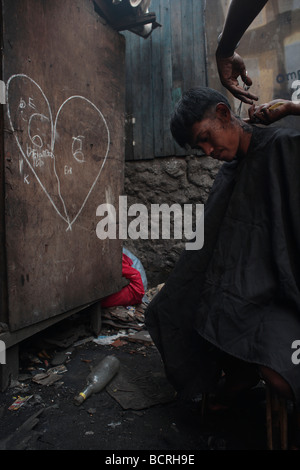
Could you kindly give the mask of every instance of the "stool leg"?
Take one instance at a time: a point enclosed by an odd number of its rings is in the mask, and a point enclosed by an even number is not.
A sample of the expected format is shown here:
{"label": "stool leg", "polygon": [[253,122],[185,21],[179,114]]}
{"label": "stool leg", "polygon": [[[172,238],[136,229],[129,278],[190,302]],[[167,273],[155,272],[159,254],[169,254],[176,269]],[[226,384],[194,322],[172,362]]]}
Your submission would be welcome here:
{"label": "stool leg", "polygon": [[287,405],[286,400],[281,398],[280,401],[280,429],[281,445],[281,449],[283,450],[287,450],[288,448],[288,430],[287,409]]}
{"label": "stool leg", "polygon": [[272,450],[276,449],[287,450],[288,446],[288,426],[287,407],[287,403],[286,399],[280,397],[267,386],[266,387],[266,416],[267,438],[267,446],[268,450]]}
{"label": "stool leg", "polygon": [[271,392],[268,386],[266,386],[266,418],[267,438],[267,446],[268,450],[273,450],[273,434],[272,413],[272,401]]}

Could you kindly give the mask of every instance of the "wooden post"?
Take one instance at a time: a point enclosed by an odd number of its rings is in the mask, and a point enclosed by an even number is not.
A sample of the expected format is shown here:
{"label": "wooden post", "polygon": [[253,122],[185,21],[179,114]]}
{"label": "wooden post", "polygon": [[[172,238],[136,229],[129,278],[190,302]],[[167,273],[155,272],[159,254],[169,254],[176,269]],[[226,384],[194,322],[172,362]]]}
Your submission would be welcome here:
{"label": "wooden post", "polygon": [[0,364],[0,391],[3,392],[8,388],[12,380],[18,378],[19,370],[19,348],[18,344],[6,349],[6,364]]}
{"label": "wooden post", "polygon": [[267,446],[268,450],[273,450],[273,445],[272,424],[272,409],[271,392],[268,386],[266,386],[266,418],[267,438]]}
{"label": "wooden post", "polygon": [[97,336],[100,334],[102,324],[101,313],[101,303],[99,302],[97,302],[89,308],[89,309],[91,313],[91,328],[94,334]]}
{"label": "wooden post", "polygon": [[285,398],[280,397],[266,385],[266,417],[267,439],[267,446],[268,450],[287,450],[288,446],[288,425],[287,406],[287,402]]}

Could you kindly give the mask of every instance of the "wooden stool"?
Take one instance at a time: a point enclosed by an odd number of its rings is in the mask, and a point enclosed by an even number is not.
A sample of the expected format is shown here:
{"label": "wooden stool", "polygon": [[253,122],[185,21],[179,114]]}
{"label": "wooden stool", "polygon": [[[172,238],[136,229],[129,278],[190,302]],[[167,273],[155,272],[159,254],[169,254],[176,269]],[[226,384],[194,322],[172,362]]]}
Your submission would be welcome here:
{"label": "wooden stool", "polygon": [[267,438],[267,444],[268,450],[288,450],[288,425],[287,404],[287,400],[277,395],[269,386],[265,385],[266,387],[266,416]]}
{"label": "wooden stool", "polygon": [[[267,440],[267,446],[268,450],[288,450],[288,424],[287,401],[286,399],[279,396],[265,384],[266,394],[266,418]],[[209,395],[208,393],[203,393],[201,407],[201,418],[204,419]]]}

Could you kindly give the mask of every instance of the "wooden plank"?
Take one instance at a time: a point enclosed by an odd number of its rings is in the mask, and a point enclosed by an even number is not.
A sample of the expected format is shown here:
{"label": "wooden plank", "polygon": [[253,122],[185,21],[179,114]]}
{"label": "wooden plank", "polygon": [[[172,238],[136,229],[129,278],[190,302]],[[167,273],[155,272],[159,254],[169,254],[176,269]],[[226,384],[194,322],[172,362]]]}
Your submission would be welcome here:
{"label": "wooden plank", "polygon": [[143,107],[143,99],[141,90],[142,86],[142,67],[143,65],[141,61],[141,38],[137,37],[135,42],[136,46],[132,58],[132,69],[133,73],[132,78],[135,82],[135,88],[133,96],[134,103],[133,122],[133,132],[134,158],[138,159],[142,158],[143,154],[143,136],[141,120]]}
{"label": "wooden plank", "polygon": [[163,34],[165,27],[162,21],[162,10],[165,3],[158,0],[154,0],[153,8],[156,12],[158,21],[163,26],[154,32],[156,33],[151,36],[152,45],[152,65],[153,69],[152,74],[153,98],[154,120],[153,126],[154,140],[153,156],[160,155],[163,153],[163,137],[162,133],[163,125],[163,115],[161,105],[163,102],[164,97],[163,88],[163,81],[164,79],[161,66],[162,62],[162,50]]}
{"label": "wooden plank", "polygon": [[193,31],[193,69],[192,82],[193,86],[201,85],[202,86],[207,86],[206,68],[206,52],[205,29],[205,13],[204,4],[203,0],[193,0],[193,13],[192,17]]}
{"label": "wooden plank", "polygon": [[[154,137],[153,126],[154,115],[152,85],[152,75],[153,71],[152,66],[152,53],[151,40],[147,39],[140,39],[140,45],[141,43],[140,52],[141,76],[141,90],[140,92],[141,96],[140,111],[141,109],[140,118],[140,122],[136,122],[136,125],[140,124],[141,130],[142,150],[140,158],[145,159],[152,158],[153,154]],[[138,119],[139,114],[135,113]]]}
{"label": "wooden plank", "polygon": [[173,79],[172,74],[172,53],[171,30],[171,19],[170,15],[171,5],[171,1],[167,1],[163,9],[162,20],[165,26],[164,30],[162,48],[162,73],[164,78],[163,83],[163,152],[162,156],[168,155],[168,152],[174,153],[174,141],[171,135],[170,128],[170,118],[173,111],[172,96],[172,83]]}
{"label": "wooden plank", "polygon": [[[6,255],[4,251],[1,247],[5,247],[5,216],[4,218],[5,209],[4,205],[5,195],[4,163],[4,107],[1,103],[0,107],[0,254],[1,252],[0,261],[0,322],[7,323],[8,319],[7,314],[7,289],[6,266]],[[1,35],[0,40],[1,61],[0,66],[0,79],[3,80],[2,60],[3,50],[3,39]],[[0,31],[3,31],[2,2],[0,3]]]}
{"label": "wooden plank", "polygon": [[127,72],[126,89],[126,110],[129,120],[127,127],[126,138],[130,140],[130,145],[128,144],[126,150],[126,159],[145,159],[153,157],[153,109],[152,86],[152,53],[151,40],[137,37],[131,33],[126,32],[124,35],[126,39],[126,68]]}
{"label": "wooden plank", "polygon": [[8,282],[9,327],[14,330],[36,323],[94,301],[119,289],[121,282],[121,242],[116,239],[99,240],[96,235],[96,227],[99,219],[96,215],[97,206],[107,201],[117,207],[118,197],[123,188],[125,79],[124,74],[124,38],[109,27],[101,23],[90,0],[53,0],[49,2],[25,0],[3,0],[4,40],[4,79],[7,85],[7,103],[5,109],[5,128],[10,130],[5,136],[4,148],[5,162],[6,204],[5,208]]}
{"label": "wooden plank", "polygon": [[[126,98],[127,106],[126,110],[128,114],[129,122],[130,135],[133,159],[137,159],[141,148],[141,139],[137,135],[136,124],[137,118],[141,112],[140,105],[140,61],[139,57],[140,43],[140,38],[130,33],[126,32],[124,35],[126,39],[126,47],[127,51],[126,60],[128,61],[127,68],[126,82],[131,82],[126,84],[126,89],[129,94]],[[136,141],[138,142],[138,146],[136,146]]]}
{"label": "wooden plank", "polygon": [[50,317],[44,321],[27,326],[14,331],[7,331],[0,334],[0,340],[4,342],[7,349],[42,331],[66,319],[75,314],[83,311],[84,315],[89,312],[89,308],[95,304],[93,303],[87,305],[76,308],[67,312],[65,312],[56,316]]}
{"label": "wooden plank", "polygon": [[126,42],[126,77],[125,88],[126,92],[125,99],[126,103],[125,105],[126,115],[125,124],[125,155],[126,159],[130,160],[134,160],[134,147],[133,143],[134,139],[133,134],[133,127],[134,105],[134,95],[135,85],[133,69],[133,60],[135,48],[134,35],[131,33],[125,32],[124,35]]}
{"label": "wooden plank", "polygon": [[[183,2],[175,1],[171,3],[171,30],[172,52],[172,111],[178,101],[181,97],[184,90],[184,79],[185,71],[183,63],[183,58],[185,54],[183,47],[183,37],[185,29],[182,24],[181,3]],[[187,153],[174,142],[173,141],[174,155],[183,155]]]}
{"label": "wooden plank", "polygon": [[184,71],[184,81],[183,86],[185,91],[190,88],[193,84],[193,69],[195,65],[194,62],[194,58],[193,54],[194,50],[194,43],[193,16],[193,1],[185,1],[181,3],[181,18],[183,34],[182,38],[183,42],[182,46],[184,53],[182,59],[182,64]]}
{"label": "wooden plank", "polygon": [[280,405],[280,434],[281,450],[288,450],[288,424],[287,405],[287,401],[284,397],[280,397],[279,399]]}
{"label": "wooden plank", "polygon": [[[135,145],[132,152],[126,151],[127,158],[142,159],[172,155],[185,155],[189,153],[180,148],[173,140],[169,127],[169,123],[175,104],[181,96],[183,91],[198,84],[206,84],[205,67],[205,47],[203,19],[204,2],[197,0],[152,0],[151,7],[156,14],[157,20],[162,26],[154,31],[149,39],[145,40],[132,39],[129,45],[130,51],[131,69],[128,75],[132,81],[132,88],[130,97],[134,111],[136,122],[132,127]],[[148,70],[151,71],[152,81],[148,81]]]}
{"label": "wooden plank", "polygon": [[272,411],[272,393],[269,387],[266,384],[266,420],[267,440],[267,446],[268,450],[273,450],[273,432]]}
{"label": "wooden plank", "polygon": [[181,3],[177,1],[173,1],[171,5],[170,13],[171,25],[172,56],[172,78],[173,76],[172,84],[173,96],[173,106],[178,100],[182,94],[183,79],[184,75],[183,61],[183,57],[184,53],[182,45],[182,34],[181,11]]}

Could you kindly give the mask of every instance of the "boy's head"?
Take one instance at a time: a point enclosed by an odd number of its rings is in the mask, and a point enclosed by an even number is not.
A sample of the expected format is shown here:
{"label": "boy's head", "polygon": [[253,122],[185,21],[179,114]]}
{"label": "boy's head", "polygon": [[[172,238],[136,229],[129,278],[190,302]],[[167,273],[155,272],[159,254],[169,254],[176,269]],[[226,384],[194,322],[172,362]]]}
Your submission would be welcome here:
{"label": "boy's head", "polygon": [[227,106],[229,110],[231,109],[230,105],[226,97],[217,91],[207,87],[202,87],[198,87],[192,88],[183,94],[182,97],[176,105],[175,109],[171,118],[170,127],[173,137],[178,144],[183,148],[191,144],[192,132],[192,128],[195,122],[199,122],[208,116],[212,116],[218,104],[223,103]]}
{"label": "boy's head", "polygon": [[184,94],[176,106],[171,121],[170,126],[173,137],[181,147],[186,148],[187,145],[193,148],[202,150],[204,154],[216,159],[224,161],[231,161],[240,153],[244,154],[250,142],[249,138],[252,128],[248,129],[244,132],[244,126],[241,120],[235,117],[231,111],[230,105],[226,97],[217,91],[206,87],[199,87],[191,89]]}

